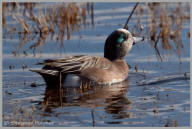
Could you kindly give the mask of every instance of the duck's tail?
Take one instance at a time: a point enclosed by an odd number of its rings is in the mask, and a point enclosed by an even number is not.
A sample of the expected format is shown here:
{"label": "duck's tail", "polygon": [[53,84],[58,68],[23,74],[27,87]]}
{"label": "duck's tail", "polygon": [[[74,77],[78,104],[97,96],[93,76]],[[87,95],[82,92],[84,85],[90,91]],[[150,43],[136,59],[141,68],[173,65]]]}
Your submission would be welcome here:
{"label": "duck's tail", "polygon": [[52,70],[48,70],[42,69],[43,70],[34,69],[30,69],[30,71],[35,72],[39,74],[43,77],[45,82],[46,82],[47,87],[53,88],[57,88],[61,86],[62,82],[65,80],[66,76],[65,73],[64,75],[63,73],[61,77],[59,71]]}
{"label": "duck's tail", "polygon": [[35,72],[43,76],[47,75],[50,76],[58,76],[59,75],[59,71],[51,70],[47,70],[41,69],[43,70],[34,69],[30,69],[30,71]]}

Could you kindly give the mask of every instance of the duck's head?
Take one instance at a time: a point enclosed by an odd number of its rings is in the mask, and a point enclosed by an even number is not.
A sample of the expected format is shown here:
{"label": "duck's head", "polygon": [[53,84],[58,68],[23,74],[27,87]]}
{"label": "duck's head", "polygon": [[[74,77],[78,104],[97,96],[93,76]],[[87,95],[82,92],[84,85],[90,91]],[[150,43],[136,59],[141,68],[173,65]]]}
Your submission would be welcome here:
{"label": "duck's head", "polygon": [[133,37],[131,33],[128,30],[121,28],[119,29],[118,29],[111,33],[106,40],[104,50],[104,57],[112,61],[118,59],[123,59],[126,55],[131,49],[132,47],[135,43],[143,40],[143,38],[141,38]]}

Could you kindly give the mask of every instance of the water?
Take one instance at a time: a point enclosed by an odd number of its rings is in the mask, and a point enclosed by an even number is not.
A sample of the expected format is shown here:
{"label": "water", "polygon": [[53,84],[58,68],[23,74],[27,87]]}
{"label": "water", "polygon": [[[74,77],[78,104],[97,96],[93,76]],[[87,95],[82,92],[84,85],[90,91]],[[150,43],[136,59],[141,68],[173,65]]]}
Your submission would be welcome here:
{"label": "water", "polygon": [[[48,58],[54,58],[71,55],[84,54],[103,56],[103,48],[106,37],[114,30],[123,26],[128,16],[127,10],[131,10],[134,4],[130,3],[95,3],[95,24],[94,29],[90,26],[72,34],[71,39],[64,41],[64,48],[60,56],[59,44],[56,47],[56,41],[47,40],[47,43],[41,47],[43,52],[39,54],[40,49],[37,49],[36,56],[30,50],[27,56],[22,54],[22,50],[26,50],[34,40],[30,40],[27,44],[23,46],[19,57],[15,57],[11,53],[20,42],[17,36],[14,36],[13,39],[3,38],[3,86],[2,90],[3,96],[3,126],[90,126],[106,126],[110,127],[121,126],[125,127],[130,126],[144,127],[180,126],[190,126],[190,82],[189,78],[190,62],[189,38],[185,35],[189,30],[189,22],[182,31],[182,38],[184,42],[184,46],[181,57],[181,64],[175,51],[172,56],[168,57],[162,62],[157,60],[154,50],[148,46],[147,41],[140,44],[135,45],[126,58],[127,62],[131,67],[128,79],[124,82],[110,86],[104,86],[70,87],[70,85],[61,89],[47,89],[44,81],[40,75],[29,71],[32,68],[40,68],[40,66],[34,65],[38,62]],[[130,24],[136,22],[134,16]],[[14,69],[9,69],[10,64],[14,66]],[[23,63],[28,67],[22,68]],[[10,25],[15,23],[10,21]]]}

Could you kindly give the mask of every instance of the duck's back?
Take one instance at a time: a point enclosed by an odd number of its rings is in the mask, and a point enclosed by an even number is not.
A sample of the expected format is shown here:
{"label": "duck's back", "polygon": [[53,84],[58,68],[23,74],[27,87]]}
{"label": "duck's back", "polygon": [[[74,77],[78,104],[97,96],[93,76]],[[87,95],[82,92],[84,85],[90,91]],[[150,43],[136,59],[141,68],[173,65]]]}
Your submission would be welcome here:
{"label": "duck's back", "polygon": [[57,76],[59,72],[63,73],[64,74],[80,74],[83,69],[86,69],[86,67],[93,67],[94,65],[100,57],[92,56],[83,55],[80,55],[76,56],[69,56],[64,58],[58,59],[50,59],[46,60],[43,62],[36,64],[39,65],[43,65],[43,66],[42,70],[30,70],[36,72],[40,74],[45,74],[49,75],[49,74],[53,76],[53,75]]}
{"label": "duck's back", "polygon": [[111,62],[111,61],[105,58],[96,56],[79,55],[77,56],[69,56],[65,58],[61,59],[49,60],[45,60],[45,61],[41,63],[37,63],[40,65],[44,65],[42,69],[43,70],[31,70],[40,74],[45,78],[43,79],[49,80],[47,78],[51,77],[50,78],[54,76],[57,77],[61,74],[60,73],[63,75],[68,74],[77,74],[82,77],[98,83],[101,84],[109,84],[119,82],[125,80],[128,74],[128,67],[125,61],[124,60],[120,60]]}

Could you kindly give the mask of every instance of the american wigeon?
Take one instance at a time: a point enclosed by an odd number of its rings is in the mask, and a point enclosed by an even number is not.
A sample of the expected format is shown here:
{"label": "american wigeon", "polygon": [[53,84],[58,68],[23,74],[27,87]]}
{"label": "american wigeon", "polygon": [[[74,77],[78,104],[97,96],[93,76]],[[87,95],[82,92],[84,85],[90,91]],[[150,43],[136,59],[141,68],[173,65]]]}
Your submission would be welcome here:
{"label": "american wigeon", "polygon": [[63,81],[67,74],[75,74],[81,77],[89,80],[94,82],[98,84],[105,84],[109,85],[115,83],[121,82],[125,80],[128,76],[128,66],[125,60],[125,57],[127,53],[131,50],[133,44],[137,41],[137,42],[143,40],[143,38],[139,38],[139,39],[132,36],[132,35],[128,30],[120,28],[111,33],[106,40],[104,50],[104,57],[94,56],[83,55],[71,56],[66,57],[62,59],[45,60],[45,61],[41,63],[37,63],[40,65],[44,65],[42,69],[40,70],[32,70],[30,71],[36,72],[43,76],[44,80],[48,83],[53,83],[57,82],[62,79]]}

